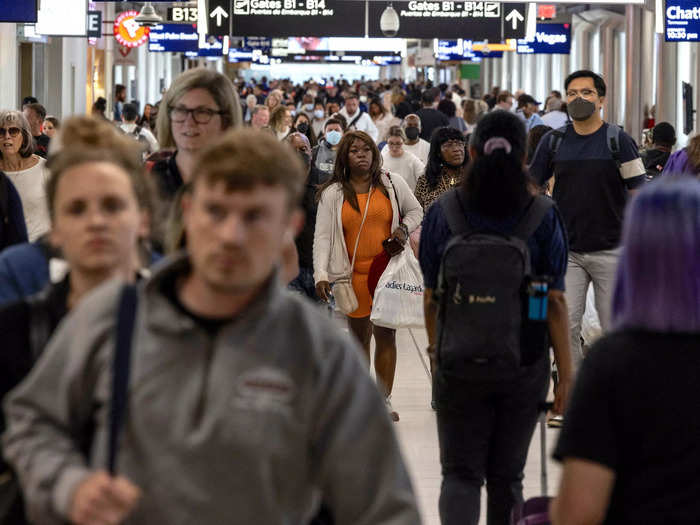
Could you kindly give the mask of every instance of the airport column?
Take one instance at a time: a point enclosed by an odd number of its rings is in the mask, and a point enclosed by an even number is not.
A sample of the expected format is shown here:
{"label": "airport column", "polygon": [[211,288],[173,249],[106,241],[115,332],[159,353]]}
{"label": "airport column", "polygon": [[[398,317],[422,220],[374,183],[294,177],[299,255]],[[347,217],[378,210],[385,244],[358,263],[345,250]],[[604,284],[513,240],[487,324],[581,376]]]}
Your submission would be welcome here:
{"label": "airport column", "polygon": [[658,48],[657,73],[656,122],[664,121],[672,123],[675,127],[677,121],[678,90],[677,73],[678,61],[677,44],[672,42],[665,42],[664,34],[656,34]]}
{"label": "airport column", "polygon": [[18,83],[18,49],[16,29],[16,24],[12,23],[0,23],[0,48],[2,51],[0,54],[0,83],[0,108],[17,108],[19,104]]}
{"label": "airport column", "polygon": [[[619,124],[621,119],[617,101],[622,101],[624,96],[622,89],[624,70],[622,61],[624,50],[616,50],[615,34],[616,30],[624,29],[625,17],[606,11],[606,15],[599,27],[600,35],[600,44],[602,59],[601,72],[607,84],[609,93],[603,111],[604,120],[614,123]],[[627,68],[632,67],[627,60]]]}
{"label": "airport column", "polygon": [[648,35],[643,30],[643,15],[641,6],[627,5],[626,10],[626,102],[627,100],[624,124],[625,129],[636,141],[641,142],[641,131],[643,127],[643,87],[644,79],[643,70],[651,66],[643,61],[643,54],[644,40],[648,39]]}

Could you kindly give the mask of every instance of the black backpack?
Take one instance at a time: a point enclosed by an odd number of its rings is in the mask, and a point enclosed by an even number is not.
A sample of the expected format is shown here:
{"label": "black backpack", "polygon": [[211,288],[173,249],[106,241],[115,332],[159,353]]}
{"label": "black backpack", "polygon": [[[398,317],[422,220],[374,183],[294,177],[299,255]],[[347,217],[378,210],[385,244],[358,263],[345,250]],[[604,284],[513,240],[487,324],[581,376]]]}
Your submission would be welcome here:
{"label": "black backpack", "polygon": [[[524,356],[523,351],[537,346],[537,353],[546,351],[547,341],[546,304],[543,300],[547,292],[547,278],[533,276],[527,242],[553,205],[553,201],[545,196],[534,196],[511,235],[488,230],[476,230],[468,223],[459,190],[455,189],[444,194],[439,200],[453,235],[446,246],[442,259],[435,296],[439,304],[437,354],[438,370],[441,375],[467,380],[504,380],[512,378],[521,366],[532,361],[532,356]],[[530,321],[527,314],[532,299],[539,299],[544,308],[537,321]]]}

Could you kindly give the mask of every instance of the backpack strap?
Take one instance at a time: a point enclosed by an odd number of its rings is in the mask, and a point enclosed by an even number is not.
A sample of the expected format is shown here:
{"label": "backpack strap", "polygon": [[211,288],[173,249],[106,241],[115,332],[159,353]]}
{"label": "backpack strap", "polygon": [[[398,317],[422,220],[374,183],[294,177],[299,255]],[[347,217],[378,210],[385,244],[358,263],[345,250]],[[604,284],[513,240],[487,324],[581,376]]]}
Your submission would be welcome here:
{"label": "backpack strap", "polygon": [[439,200],[440,205],[442,208],[453,236],[467,234],[474,231],[467,220],[465,210],[459,195],[458,188],[454,188],[442,195]]}
{"label": "backpack strap", "polygon": [[562,127],[552,131],[549,138],[550,160],[551,165],[555,156],[565,136],[568,125]]}
{"label": "backpack strap", "polygon": [[116,335],[112,371],[112,382],[111,405],[109,419],[108,446],[108,470],[113,476],[116,472],[117,442],[122,425],[127,404],[127,396],[131,362],[131,350],[138,298],[136,285],[129,284],[123,287],[119,302],[116,329]]}
{"label": "backpack strap", "polygon": [[360,108],[359,113],[347,126],[347,129],[349,129],[357,123],[362,116],[363,114],[363,112]]}
{"label": "backpack strap", "polygon": [[619,126],[612,124],[607,124],[607,143],[613,158],[619,170],[621,168],[620,147],[619,138],[621,129]]}
{"label": "backpack strap", "polygon": [[536,195],[531,201],[526,212],[514,230],[512,235],[526,242],[534,233],[540,225],[548,212],[554,205],[553,200],[543,195]]}

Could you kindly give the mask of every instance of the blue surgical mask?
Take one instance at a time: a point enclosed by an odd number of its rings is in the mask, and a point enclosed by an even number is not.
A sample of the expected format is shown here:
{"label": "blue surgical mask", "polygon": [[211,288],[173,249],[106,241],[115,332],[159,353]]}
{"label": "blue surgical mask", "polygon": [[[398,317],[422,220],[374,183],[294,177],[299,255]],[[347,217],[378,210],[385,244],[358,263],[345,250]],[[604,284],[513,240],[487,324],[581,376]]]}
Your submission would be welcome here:
{"label": "blue surgical mask", "polygon": [[322,119],[325,115],[325,114],[324,110],[315,110],[314,113],[315,118],[318,119]]}
{"label": "blue surgical mask", "polygon": [[312,111],[313,111],[314,105],[312,104],[306,104],[305,106],[305,110],[309,112]]}
{"label": "blue surgical mask", "polygon": [[337,145],[340,141],[342,137],[342,135],[339,131],[335,130],[331,130],[326,133],[326,140],[329,144],[333,146]]}

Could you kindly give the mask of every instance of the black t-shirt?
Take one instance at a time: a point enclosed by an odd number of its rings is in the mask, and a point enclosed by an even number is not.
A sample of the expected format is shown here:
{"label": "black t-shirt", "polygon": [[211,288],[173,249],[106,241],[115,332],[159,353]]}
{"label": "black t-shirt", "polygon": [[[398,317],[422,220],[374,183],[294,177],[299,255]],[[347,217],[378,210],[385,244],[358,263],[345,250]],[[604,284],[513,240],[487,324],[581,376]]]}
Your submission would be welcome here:
{"label": "black t-shirt", "polygon": [[600,129],[589,135],[579,135],[572,126],[568,126],[554,158],[551,154],[551,131],[543,137],[536,151],[530,169],[531,174],[539,184],[545,184],[554,174],[556,178],[553,196],[565,220],[571,251],[583,253],[615,249],[620,243],[623,216],[629,189],[637,188],[644,183],[645,170],[634,140],[621,130],[619,134],[619,169],[614,159],[607,137],[608,124],[604,123]]}
{"label": "black t-shirt", "polygon": [[431,108],[422,108],[416,112],[416,115],[420,117],[421,121],[421,129],[420,138],[430,142],[434,129],[445,126],[449,126],[449,120],[447,116],[438,110]]}
{"label": "black t-shirt", "polygon": [[583,362],[554,455],[555,459],[580,458],[604,465],[615,471],[616,478],[606,522],[612,524],[655,524],[698,523],[700,515],[700,383],[700,334],[667,334],[639,331],[612,333],[595,344]]}
{"label": "black t-shirt", "polygon": [[657,149],[648,149],[642,157],[647,175],[647,179],[652,179],[661,174],[670,156],[671,152]]}
{"label": "black t-shirt", "polygon": [[192,311],[184,305],[180,299],[177,292],[178,279],[183,276],[175,273],[164,278],[160,284],[160,291],[171,303],[178,310],[192,319],[208,333],[211,337],[215,337],[218,333],[220,328],[233,320],[230,317],[222,318],[215,318],[202,316]]}
{"label": "black t-shirt", "polygon": [[50,139],[48,136],[42,133],[38,136],[33,137],[35,141],[35,149],[34,153],[44,158],[47,158]]}

